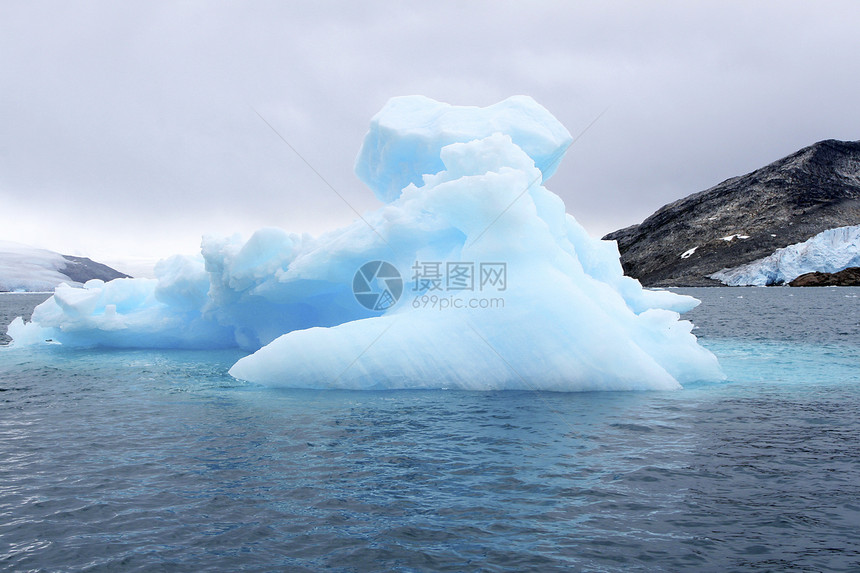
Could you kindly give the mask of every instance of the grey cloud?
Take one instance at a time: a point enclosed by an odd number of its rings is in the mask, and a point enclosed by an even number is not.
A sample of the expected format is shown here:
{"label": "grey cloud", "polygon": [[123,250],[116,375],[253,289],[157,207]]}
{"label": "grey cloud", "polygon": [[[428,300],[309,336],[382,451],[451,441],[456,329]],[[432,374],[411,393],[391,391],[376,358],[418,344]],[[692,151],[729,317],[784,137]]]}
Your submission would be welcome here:
{"label": "grey cloud", "polygon": [[570,151],[549,187],[564,198],[570,211],[596,235],[636,222],[663,204],[755,168],[820,138],[860,139],[860,117],[855,113],[860,77],[860,40],[854,29],[860,10],[853,2],[670,2],[530,3],[240,2],[65,3],[0,1],[0,199],[0,238],[84,254],[111,250],[143,256],[149,240],[155,257],[169,254],[171,245],[186,251],[204,231],[228,234],[267,225],[316,232],[344,224],[355,216],[254,114],[257,109],[359,211],[375,208],[377,202],[351,172],[369,118],[392,96],[418,92],[454,104],[487,105],[518,92],[534,96],[576,134],[609,105],[609,110]]}

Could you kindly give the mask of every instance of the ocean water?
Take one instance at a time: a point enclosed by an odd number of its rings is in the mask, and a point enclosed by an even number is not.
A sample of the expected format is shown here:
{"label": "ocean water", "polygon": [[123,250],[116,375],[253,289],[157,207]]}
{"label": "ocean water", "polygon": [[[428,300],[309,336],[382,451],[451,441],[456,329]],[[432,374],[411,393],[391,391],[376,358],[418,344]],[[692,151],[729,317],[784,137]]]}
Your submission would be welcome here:
{"label": "ocean water", "polygon": [[[678,392],[567,393],[423,391],[346,392],[273,390],[237,382],[225,373],[239,351],[77,351],[50,346],[36,350],[0,348],[0,571],[858,571],[860,561],[860,288],[678,289],[700,298],[704,304],[688,314],[702,343],[717,354],[729,378],[725,383],[694,385]],[[0,318],[27,312],[38,296],[0,294]]]}

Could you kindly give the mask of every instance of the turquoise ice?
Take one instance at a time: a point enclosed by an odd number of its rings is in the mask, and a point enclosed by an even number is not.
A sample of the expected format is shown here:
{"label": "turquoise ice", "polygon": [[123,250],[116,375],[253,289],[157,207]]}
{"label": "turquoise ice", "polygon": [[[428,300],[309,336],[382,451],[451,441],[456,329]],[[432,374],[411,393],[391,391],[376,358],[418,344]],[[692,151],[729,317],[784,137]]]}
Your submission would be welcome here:
{"label": "turquoise ice", "polygon": [[[528,97],[518,96],[486,108],[448,106],[421,96],[394,98],[372,119],[355,170],[385,204],[346,227],[315,238],[264,228],[248,239],[205,237],[200,258],[174,257],[159,264],[156,280],[123,280],[61,288],[35,312],[29,325],[18,320],[9,327],[16,344],[49,339],[70,346],[168,347],[201,348],[238,346],[255,352],[237,362],[229,372],[237,378],[272,386],[319,388],[427,388],[587,390],[675,389],[688,382],[723,378],[716,358],[697,343],[690,324],[678,315],[698,304],[695,299],[665,291],[649,291],[623,273],[616,244],[592,238],[565,209],[561,199],[544,187],[572,141],[569,133],[548,111]],[[356,271],[370,261],[383,261],[398,269],[405,280],[399,301],[380,314],[358,303],[352,289]],[[436,282],[424,280],[423,264],[447,273]],[[504,282],[488,281],[482,270],[504,268]],[[459,273],[452,283],[449,269]]]}

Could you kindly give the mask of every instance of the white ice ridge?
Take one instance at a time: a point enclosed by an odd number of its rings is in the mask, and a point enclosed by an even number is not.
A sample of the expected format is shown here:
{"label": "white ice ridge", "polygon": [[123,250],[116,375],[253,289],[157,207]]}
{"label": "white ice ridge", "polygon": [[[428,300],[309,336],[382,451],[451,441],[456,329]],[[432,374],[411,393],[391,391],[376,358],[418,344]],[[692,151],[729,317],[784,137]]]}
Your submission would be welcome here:
{"label": "white ice ridge", "polygon": [[51,251],[8,241],[0,241],[0,291],[41,291],[48,292],[53,291],[56,286],[64,281],[68,282],[69,278],[59,270],[67,267],[68,261],[61,254]]}
{"label": "white ice ridge", "polygon": [[709,276],[730,286],[762,286],[786,283],[805,273],[816,272],[834,273],[849,267],[860,266],[860,226],[846,226],[823,231],[804,242],[791,245],[777,250],[767,257],[736,267],[722,270]]}
{"label": "white ice ridge", "polygon": [[[34,312],[32,324],[17,320],[9,329],[16,344],[48,338],[71,346],[242,347],[256,352],[238,361],[229,372],[237,378],[273,386],[316,388],[428,388],[586,390],[671,389],[690,381],[722,378],[716,358],[698,344],[689,324],[678,316],[699,302],[667,291],[648,291],[623,273],[616,244],[591,238],[565,209],[562,200],[542,186],[572,139],[562,125],[532,99],[520,96],[488,108],[455,108],[419,97],[393,99],[376,117],[359,154],[358,172],[373,173],[372,183],[390,202],[349,226],[314,239],[275,229],[261,229],[248,240],[204,237],[201,258],[174,257],[159,264],[156,280],[91,281],[82,289],[62,288]],[[356,279],[356,271],[369,261],[386,261],[400,271],[404,281],[401,300],[383,312],[369,310],[357,302],[352,287],[380,286]],[[448,283],[421,280],[418,263],[445,270],[448,263],[474,269],[472,291],[451,291]],[[483,285],[478,275],[481,264],[504,266],[506,281]],[[490,298],[499,303],[487,308],[468,304]],[[398,193],[391,192],[392,181],[405,182]],[[448,308],[426,302],[445,299]],[[416,109],[420,122],[403,110]],[[462,141],[448,142],[451,131]],[[426,113],[432,107],[445,113]]]}

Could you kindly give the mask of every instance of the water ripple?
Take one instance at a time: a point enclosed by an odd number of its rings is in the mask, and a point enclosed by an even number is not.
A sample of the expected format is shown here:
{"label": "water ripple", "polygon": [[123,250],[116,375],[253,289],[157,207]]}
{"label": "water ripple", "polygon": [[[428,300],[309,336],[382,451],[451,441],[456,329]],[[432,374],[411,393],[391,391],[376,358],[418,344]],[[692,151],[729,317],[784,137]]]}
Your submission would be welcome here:
{"label": "water ripple", "polygon": [[48,571],[199,571],[208,570],[595,571],[857,570],[860,566],[860,439],[855,435],[860,406],[856,347],[834,340],[815,345],[804,333],[795,339],[757,342],[707,335],[702,339],[719,354],[730,377],[728,383],[694,386],[680,392],[547,394],[523,392],[325,392],[272,390],[238,383],[225,374],[236,352],[68,351],[51,347],[36,352],[2,348],[0,357],[0,569]]}

